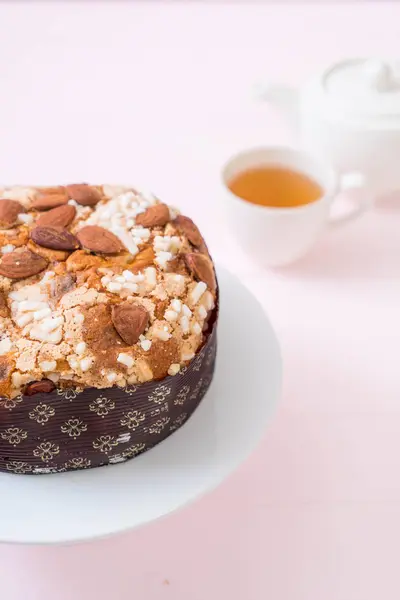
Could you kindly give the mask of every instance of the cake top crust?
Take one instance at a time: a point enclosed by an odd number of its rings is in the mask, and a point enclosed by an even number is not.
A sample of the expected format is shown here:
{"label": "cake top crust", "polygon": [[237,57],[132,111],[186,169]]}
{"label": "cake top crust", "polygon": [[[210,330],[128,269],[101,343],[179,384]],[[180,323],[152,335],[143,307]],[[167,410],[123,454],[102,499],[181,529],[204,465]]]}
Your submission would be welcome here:
{"label": "cake top crust", "polygon": [[150,194],[129,187],[110,185],[71,184],[73,185],[40,188],[16,186],[0,189],[0,396],[5,397],[49,391],[56,387],[99,388],[131,385],[175,375],[192,360],[207,336],[208,321],[216,303],[216,280],[213,264],[201,233],[192,220]]}

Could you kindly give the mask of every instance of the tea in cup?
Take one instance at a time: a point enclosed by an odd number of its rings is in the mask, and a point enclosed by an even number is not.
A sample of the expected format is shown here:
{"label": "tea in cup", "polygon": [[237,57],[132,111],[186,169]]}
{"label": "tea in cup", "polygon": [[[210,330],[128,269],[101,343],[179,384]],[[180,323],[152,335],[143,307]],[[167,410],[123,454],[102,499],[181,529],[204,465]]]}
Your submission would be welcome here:
{"label": "tea in cup", "polygon": [[[320,162],[315,158],[302,151],[283,147],[267,147],[251,149],[238,154],[229,160],[223,168],[222,177],[226,190],[225,201],[228,220],[241,246],[259,262],[272,267],[283,266],[294,262],[307,254],[323,231],[330,225],[337,226],[359,217],[371,205],[371,194],[366,190],[364,177],[359,173],[351,173],[338,176],[331,167]],[[357,195],[357,205],[351,212],[339,217],[332,217],[332,205],[340,192],[356,188],[363,191]]]}

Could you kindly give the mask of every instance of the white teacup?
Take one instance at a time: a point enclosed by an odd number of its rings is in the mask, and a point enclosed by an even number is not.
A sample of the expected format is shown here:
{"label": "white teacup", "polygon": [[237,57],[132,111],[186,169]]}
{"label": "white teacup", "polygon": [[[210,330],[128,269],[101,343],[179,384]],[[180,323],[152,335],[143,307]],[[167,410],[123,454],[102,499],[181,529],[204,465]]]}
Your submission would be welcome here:
{"label": "white teacup", "polygon": [[[226,190],[225,198],[227,217],[238,241],[244,250],[263,264],[274,267],[287,265],[306,255],[323,231],[329,226],[337,226],[359,217],[371,205],[372,197],[365,187],[365,178],[359,173],[349,173],[339,177],[329,165],[325,165],[303,151],[281,147],[266,147],[247,150],[232,157],[223,167],[222,177]],[[305,174],[319,184],[323,191],[320,198],[308,204],[292,207],[279,208],[253,204],[234,195],[228,187],[233,178],[247,169],[258,167],[266,165],[284,167]],[[332,217],[332,206],[337,195],[342,191],[356,188],[362,191],[355,196],[356,204],[352,211],[337,217]]]}

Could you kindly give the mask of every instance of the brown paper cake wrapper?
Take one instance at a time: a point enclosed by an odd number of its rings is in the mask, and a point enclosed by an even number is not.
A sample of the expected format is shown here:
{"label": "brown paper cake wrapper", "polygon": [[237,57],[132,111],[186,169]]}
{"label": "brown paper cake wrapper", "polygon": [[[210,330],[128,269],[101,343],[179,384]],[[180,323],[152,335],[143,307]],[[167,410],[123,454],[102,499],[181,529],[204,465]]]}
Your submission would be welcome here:
{"label": "brown paper cake wrapper", "polygon": [[59,389],[49,393],[39,393],[33,396],[19,396],[13,399],[0,398],[0,471],[21,474],[34,474],[53,473],[120,463],[137,456],[162,441],[183,425],[197,407],[210,385],[214,371],[216,352],[216,310],[214,320],[210,327],[211,331],[204,345],[190,364],[174,376],[169,376],[161,380],[122,388],[97,389],[91,388],[79,392],[73,389]]}

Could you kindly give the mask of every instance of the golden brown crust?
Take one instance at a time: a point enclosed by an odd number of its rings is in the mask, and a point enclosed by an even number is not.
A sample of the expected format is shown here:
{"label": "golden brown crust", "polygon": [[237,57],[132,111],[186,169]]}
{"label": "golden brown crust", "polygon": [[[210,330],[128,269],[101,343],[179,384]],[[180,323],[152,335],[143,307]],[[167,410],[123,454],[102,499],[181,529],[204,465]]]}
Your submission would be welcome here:
{"label": "golden brown crust", "polygon": [[0,396],[9,396],[10,391],[11,387],[11,375],[13,367],[13,362],[8,358],[4,356],[0,356]]}
{"label": "golden brown crust", "polygon": [[160,379],[166,376],[166,375],[171,364],[180,364],[180,359],[179,344],[175,338],[171,337],[168,341],[157,340],[153,343],[149,352],[148,361],[153,374],[154,379]]}
{"label": "golden brown crust", "polygon": [[109,367],[113,369],[116,365],[117,354],[127,346],[114,327],[111,315],[111,305],[101,304],[82,311],[85,318],[83,329],[83,340],[87,343],[88,347],[92,352],[95,358],[95,365],[99,368]]}

